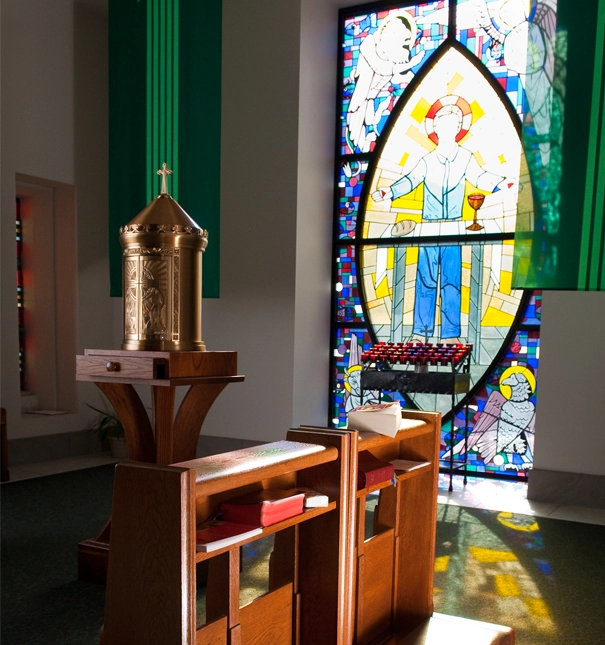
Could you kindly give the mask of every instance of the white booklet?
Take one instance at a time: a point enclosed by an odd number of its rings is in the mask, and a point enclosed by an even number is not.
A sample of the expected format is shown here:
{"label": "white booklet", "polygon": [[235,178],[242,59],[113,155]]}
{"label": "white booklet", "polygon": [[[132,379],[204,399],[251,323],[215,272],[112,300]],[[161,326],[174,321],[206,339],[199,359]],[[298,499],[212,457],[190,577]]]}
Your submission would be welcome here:
{"label": "white booklet", "polygon": [[410,460],[400,459],[395,459],[390,462],[394,467],[395,471],[403,472],[407,472],[426,466],[430,465],[430,462],[422,462]]}
{"label": "white booklet", "polygon": [[401,407],[399,401],[393,401],[395,402],[371,404],[360,406],[352,410],[348,414],[348,428],[361,431],[370,431],[389,436],[394,438],[402,425]]}

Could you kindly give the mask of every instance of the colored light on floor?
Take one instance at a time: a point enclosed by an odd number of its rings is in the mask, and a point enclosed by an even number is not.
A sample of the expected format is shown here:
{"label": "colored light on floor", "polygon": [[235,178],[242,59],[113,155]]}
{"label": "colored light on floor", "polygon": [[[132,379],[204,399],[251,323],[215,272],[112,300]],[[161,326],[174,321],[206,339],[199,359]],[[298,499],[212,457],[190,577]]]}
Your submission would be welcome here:
{"label": "colored light on floor", "polygon": [[523,599],[530,613],[534,616],[542,618],[550,618],[550,613],[548,607],[544,601],[540,598],[527,597]]}
{"label": "colored light on floor", "polygon": [[445,572],[449,564],[450,556],[440,556],[435,559],[435,565],[434,570],[436,573],[441,572]]}
{"label": "colored light on floor", "polygon": [[517,557],[512,551],[506,551],[494,550],[481,547],[475,547],[471,546],[469,550],[476,560],[483,563],[489,563],[517,561]]}
{"label": "colored light on floor", "polygon": [[494,580],[496,593],[500,596],[517,596],[520,594],[518,586],[514,576],[506,574],[499,574],[494,576]]}

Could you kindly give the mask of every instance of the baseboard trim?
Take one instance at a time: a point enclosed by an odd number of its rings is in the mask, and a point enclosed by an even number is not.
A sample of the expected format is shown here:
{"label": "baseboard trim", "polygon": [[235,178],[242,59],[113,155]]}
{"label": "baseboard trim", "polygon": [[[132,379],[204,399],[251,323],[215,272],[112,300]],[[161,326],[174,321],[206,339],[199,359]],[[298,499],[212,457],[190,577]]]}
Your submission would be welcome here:
{"label": "baseboard trim", "polygon": [[99,454],[107,451],[108,446],[100,441],[95,433],[89,429],[84,430],[25,438],[11,439],[7,441],[7,450],[9,467],[33,464],[67,458],[93,454]]}
{"label": "baseboard trim", "polygon": [[[7,451],[9,469],[13,466],[19,466],[80,456],[105,453],[109,450],[106,442],[100,442],[96,434],[90,430],[79,431],[8,440],[7,445]],[[265,443],[251,440],[201,435],[198,440],[197,457],[203,457],[241,449]]]}
{"label": "baseboard trim", "polygon": [[605,476],[544,470],[534,468],[529,472],[528,487],[528,500],[594,508],[605,509]]}

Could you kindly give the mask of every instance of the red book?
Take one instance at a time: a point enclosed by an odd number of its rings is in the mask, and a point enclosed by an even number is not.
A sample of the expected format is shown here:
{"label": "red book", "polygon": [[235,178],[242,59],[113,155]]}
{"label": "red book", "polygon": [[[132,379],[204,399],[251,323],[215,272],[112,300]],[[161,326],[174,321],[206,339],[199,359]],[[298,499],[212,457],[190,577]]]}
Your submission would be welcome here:
{"label": "red book", "polygon": [[239,523],[226,522],[217,520],[211,520],[199,526],[196,532],[196,551],[209,552],[216,550],[262,533],[262,528],[258,526],[250,526]]}
{"label": "red book", "polygon": [[266,489],[224,502],[220,506],[222,517],[225,521],[264,526],[268,526],[302,513],[306,493],[294,490]]}
{"label": "red book", "polygon": [[394,466],[377,458],[369,451],[360,451],[358,457],[358,490],[372,486],[376,484],[394,479]]}

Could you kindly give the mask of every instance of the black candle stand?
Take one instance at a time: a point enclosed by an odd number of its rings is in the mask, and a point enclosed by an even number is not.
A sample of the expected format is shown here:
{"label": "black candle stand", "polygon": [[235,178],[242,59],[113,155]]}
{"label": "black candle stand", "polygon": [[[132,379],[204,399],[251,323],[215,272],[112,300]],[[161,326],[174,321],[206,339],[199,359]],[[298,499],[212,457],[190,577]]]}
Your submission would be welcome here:
{"label": "black candle stand", "polygon": [[379,342],[362,354],[361,391],[378,390],[381,397],[383,391],[396,391],[403,394],[410,393],[443,394],[452,396],[452,419],[450,428],[449,491],[453,490],[452,479],[455,468],[462,467],[464,475],[464,484],[467,483],[468,415],[468,400],[465,406],[465,416],[464,439],[465,444],[464,459],[459,466],[454,467],[454,410],[456,402],[456,395],[468,393],[470,386],[470,362],[473,346],[464,344],[428,343],[395,343]]}

